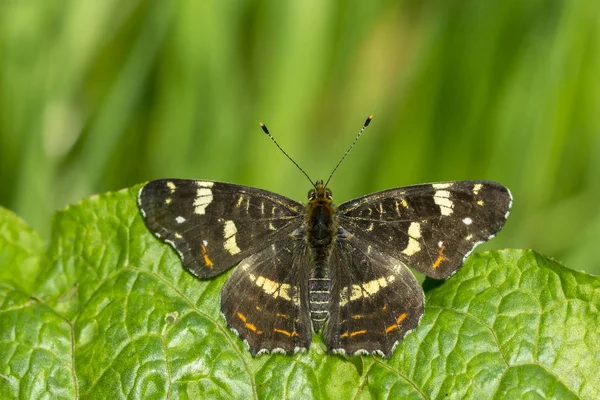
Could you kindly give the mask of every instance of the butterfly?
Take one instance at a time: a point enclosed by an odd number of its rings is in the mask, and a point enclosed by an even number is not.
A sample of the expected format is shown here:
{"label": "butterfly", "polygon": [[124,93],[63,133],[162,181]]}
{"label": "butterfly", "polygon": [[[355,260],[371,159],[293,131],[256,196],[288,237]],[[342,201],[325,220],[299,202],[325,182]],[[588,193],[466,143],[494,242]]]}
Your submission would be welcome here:
{"label": "butterfly", "polygon": [[[221,290],[221,310],[228,326],[246,342],[253,356],[276,352],[290,354],[309,349],[313,333],[320,333],[329,352],[345,354],[375,354],[388,357],[406,334],[416,328],[424,312],[424,291],[408,266],[432,278],[445,279],[455,273],[475,247],[493,237],[504,225],[512,203],[511,192],[505,187],[492,181],[461,181],[414,185],[377,192],[334,206],[332,190],[322,181],[316,181],[310,190],[305,204],[265,190],[228,183],[200,180],[163,179],[149,182],[139,191],[138,204],[147,227],[153,234],[176,250],[184,266],[198,278],[207,279],[217,276],[237,264]],[[357,138],[371,120],[369,116]],[[275,141],[262,124],[265,132]]]}

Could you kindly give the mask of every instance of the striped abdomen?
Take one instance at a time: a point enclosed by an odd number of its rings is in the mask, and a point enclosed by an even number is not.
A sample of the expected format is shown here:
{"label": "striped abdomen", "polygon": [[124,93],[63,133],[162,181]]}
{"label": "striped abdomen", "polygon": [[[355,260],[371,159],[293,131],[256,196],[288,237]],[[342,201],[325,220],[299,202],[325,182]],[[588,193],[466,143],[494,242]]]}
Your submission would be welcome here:
{"label": "striped abdomen", "polygon": [[322,328],[328,316],[328,307],[331,284],[329,277],[319,276],[309,278],[309,305],[313,326],[313,330],[318,333]]}

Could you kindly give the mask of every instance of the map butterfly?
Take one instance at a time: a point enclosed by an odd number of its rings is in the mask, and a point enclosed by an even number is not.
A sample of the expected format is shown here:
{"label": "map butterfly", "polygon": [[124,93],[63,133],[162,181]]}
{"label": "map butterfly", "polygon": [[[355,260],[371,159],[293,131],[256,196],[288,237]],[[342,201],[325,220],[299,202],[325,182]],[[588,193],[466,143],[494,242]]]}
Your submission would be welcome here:
{"label": "map butterfly", "polygon": [[[306,205],[277,194],[251,187],[219,182],[196,180],[164,179],[150,182],[139,191],[138,200],[140,210],[149,230],[176,250],[186,268],[197,277],[204,279],[215,277],[238,264],[221,289],[221,309],[228,326],[246,341],[253,355],[272,352],[290,354],[309,349],[313,333],[321,332],[327,349],[333,353],[354,354],[377,354],[387,357],[408,332],[416,328],[424,311],[424,291],[408,266],[434,279],[445,279],[457,271],[475,247],[491,238],[503,227],[512,203],[510,191],[500,184],[489,181],[462,181],[415,185],[376,192],[335,206],[328,182],[317,181],[309,192]],[[330,175],[329,179],[370,122],[369,116],[353,143]],[[265,132],[289,159],[265,127],[261,124]]]}

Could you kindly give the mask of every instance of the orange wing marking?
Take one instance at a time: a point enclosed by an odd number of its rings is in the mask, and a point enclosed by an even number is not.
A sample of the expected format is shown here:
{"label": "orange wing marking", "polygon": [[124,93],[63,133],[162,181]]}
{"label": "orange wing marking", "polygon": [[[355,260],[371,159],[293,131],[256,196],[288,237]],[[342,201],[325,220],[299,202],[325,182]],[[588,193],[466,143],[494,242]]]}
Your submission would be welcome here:
{"label": "orange wing marking", "polygon": [[244,322],[245,326],[245,327],[254,332],[257,334],[261,334],[264,333],[260,330],[258,330],[254,324],[247,322],[246,316],[239,312],[237,312],[237,314],[238,318]]}
{"label": "orange wing marking", "polygon": [[206,246],[205,248],[204,244],[201,244],[202,254],[202,256],[207,267],[211,268],[212,269],[214,264],[213,263],[208,256]]}
{"label": "orange wing marking", "polygon": [[276,333],[281,333],[289,337],[297,336],[297,334],[296,332],[292,332],[290,333],[289,331],[277,329],[278,328],[274,328],[273,331]]}
{"label": "orange wing marking", "polygon": [[387,327],[385,333],[388,333],[396,329],[398,329],[398,325],[406,318],[407,314],[405,313],[403,313],[397,318],[396,323],[391,325]]}
{"label": "orange wing marking", "polygon": [[440,250],[439,253],[438,257],[432,266],[432,269],[434,269],[438,268],[442,261],[447,260],[449,260],[443,254],[445,249],[445,245],[443,245]]}
{"label": "orange wing marking", "polygon": [[345,337],[352,337],[363,334],[367,333],[367,330],[359,330],[361,331],[356,331],[349,333],[347,332],[349,331],[344,332],[341,336],[342,338]]}

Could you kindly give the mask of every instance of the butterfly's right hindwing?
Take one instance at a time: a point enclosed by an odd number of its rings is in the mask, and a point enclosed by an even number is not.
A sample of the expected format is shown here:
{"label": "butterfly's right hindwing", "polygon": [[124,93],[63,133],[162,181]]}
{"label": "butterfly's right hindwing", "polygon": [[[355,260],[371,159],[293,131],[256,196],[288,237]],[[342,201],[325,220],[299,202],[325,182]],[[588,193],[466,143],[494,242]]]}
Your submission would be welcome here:
{"label": "butterfly's right hindwing", "polygon": [[229,327],[235,330],[247,343],[254,356],[265,352],[279,352],[291,354],[301,350],[307,350],[310,346],[312,333],[308,301],[308,274],[311,263],[310,253],[305,241],[285,237],[257,253],[243,260],[234,270],[223,287],[221,293],[221,310]]}
{"label": "butterfly's right hindwing", "polygon": [[302,221],[303,205],[285,197],[264,190],[238,185],[208,181],[168,179],[149,182],[139,192],[138,203],[147,227],[160,239],[175,248],[186,267],[198,277],[207,278],[218,275],[243,259],[274,243],[277,237],[285,237],[300,225]]}

